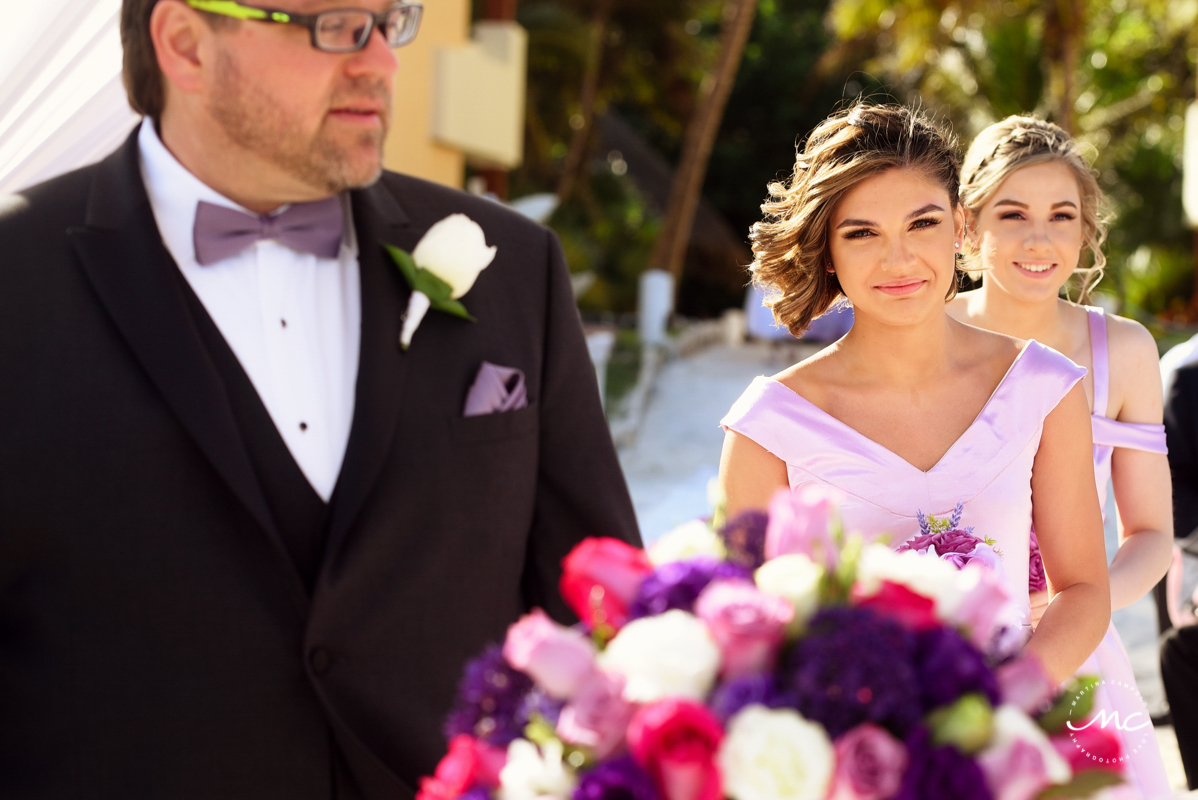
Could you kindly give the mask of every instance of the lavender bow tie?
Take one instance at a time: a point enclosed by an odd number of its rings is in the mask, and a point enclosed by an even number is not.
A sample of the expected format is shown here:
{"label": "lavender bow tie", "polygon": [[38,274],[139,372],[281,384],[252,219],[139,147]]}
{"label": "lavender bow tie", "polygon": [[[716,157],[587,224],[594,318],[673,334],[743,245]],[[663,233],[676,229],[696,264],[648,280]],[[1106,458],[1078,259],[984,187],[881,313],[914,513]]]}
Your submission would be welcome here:
{"label": "lavender bow tie", "polygon": [[264,215],[256,217],[236,210],[202,201],[198,203],[193,233],[196,260],[203,267],[238,254],[258,240],[273,239],[296,251],[311,253],[320,257],[333,258],[339,254],[342,236],[343,216],[339,198],[333,197],[322,201],[295,204],[276,216]]}

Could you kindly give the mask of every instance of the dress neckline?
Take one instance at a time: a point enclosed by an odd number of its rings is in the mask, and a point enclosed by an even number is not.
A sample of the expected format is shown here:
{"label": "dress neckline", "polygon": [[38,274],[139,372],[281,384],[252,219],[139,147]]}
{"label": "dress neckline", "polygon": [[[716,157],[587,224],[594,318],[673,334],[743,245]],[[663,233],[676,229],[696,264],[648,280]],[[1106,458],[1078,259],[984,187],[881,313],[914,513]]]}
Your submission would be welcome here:
{"label": "dress neckline", "polygon": [[765,380],[783,389],[801,405],[828,421],[835,426],[869,446],[883,453],[907,468],[923,475],[928,475],[936,471],[971,433],[993,403],[1035,340],[1030,338],[1025,343],[972,421],[952,443],[930,468],[922,470],[903,457],[834,416],[819,407],[780,381],[768,376],[763,376]]}

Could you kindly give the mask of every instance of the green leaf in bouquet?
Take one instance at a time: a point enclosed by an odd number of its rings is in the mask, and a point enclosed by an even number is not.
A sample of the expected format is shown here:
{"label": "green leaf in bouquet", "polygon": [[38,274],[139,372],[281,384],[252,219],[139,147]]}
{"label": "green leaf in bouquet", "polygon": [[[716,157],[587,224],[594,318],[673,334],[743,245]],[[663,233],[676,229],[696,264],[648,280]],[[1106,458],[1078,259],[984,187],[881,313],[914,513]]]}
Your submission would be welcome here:
{"label": "green leaf in bouquet", "polygon": [[416,290],[417,272],[418,269],[410,254],[398,248],[388,244],[384,244],[385,249],[391,257],[410,287]]}
{"label": "green leaf in bouquet", "polygon": [[542,749],[551,742],[557,742],[562,746],[563,760],[576,770],[591,766],[595,760],[593,754],[586,748],[562,742],[557,735],[555,728],[541,715],[534,712],[524,730],[524,737]]}
{"label": "green leaf in bouquet", "polygon": [[847,537],[841,550],[839,560],[834,570],[826,574],[821,584],[820,599],[821,606],[844,604],[847,600],[856,577],[857,567],[864,544],[862,537],[855,534]]}
{"label": "green leaf in bouquet", "polygon": [[1094,701],[1094,690],[1100,681],[1096,676],[1075,677],[1056,698],[1050,708],[1037,719],[1039,726],[1050,735],[1059,734],[1065,727],[1066,723],[1072,720],[1079,722],[1089,716],[1092,710]]}
{"label": "green leaf in bouquet", "polygon": [[971,755],[980,751],[988,744],[993,734],[994,725],[992,705],[982,694],[972,693],[961,697],[951,705],[938,708],[932,711],[926,719],[932,734],[932,741],[938,745],[953,745],[963,753]]}
{"label": "green leaf in bouquet", "polygon": [[1087,798],[1092,796],[1103,789],[1124,784],[1124,782],[1118,774],[1107,770],[1095,769],[1076,773],[1069,783],[1048,788],[1036,796],[1038,800],[1049,800],[1053,798]]}

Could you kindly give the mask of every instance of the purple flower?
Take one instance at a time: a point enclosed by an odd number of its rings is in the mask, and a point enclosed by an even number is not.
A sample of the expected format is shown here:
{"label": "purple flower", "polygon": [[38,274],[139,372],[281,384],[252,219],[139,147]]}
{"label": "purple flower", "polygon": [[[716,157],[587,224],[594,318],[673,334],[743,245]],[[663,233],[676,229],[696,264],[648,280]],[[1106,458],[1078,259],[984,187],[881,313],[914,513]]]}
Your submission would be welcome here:
{"label": "purple flower", "polygon": [[867,609],[848,607],[832,607],[819,612],[809,623],[808,632],[794,647],[784,671],[784,687],[795,693],[798,710],[806,717],[822,724],[833,739],[863,722],[876,722],[902,738],[922,716],[919,684],[914,663],[915,643],[914,636],[897,623]]}
{"label": "purple flower", "polygon": [[1029,592],[1047,591],[1047,584],[1042,557],[1038,543],[1038,538],[1033,528],[1030,535],[1029,552]]}
{"label": "purple flower", "polygon": [[534,688],[531,679],[508,665],[499,646],[491,645],[483,654],[467,663],[459,688],[457,701],[446,722],[445,733],[448,740],[458,735],[470,735],[494,746],[505,747],[512,741],[521,736],[528,721],[527,696]]}
{"label": "purple flower", "polygon": [[580,775],[578,784],[573,793],[572,800],[659,800],[652,778],[629,755],[602,763]]}
{"label": "purple flower", "polygon": [[987,785],[985,776],[978,763],[952,746],[932,747],[927,729],[921,726],[916,728],[907,738],[908,769],[903,778],[902,786],[892,800],[993,800],[993,796]]}
{"label": "purple flower", "polygon": [[894,795],[900,787],[908,763],[905,745],[876,725],[865,723],[850,730],[835,742],[836,759],[832,797],[838,800],[884,800]]}
{"label": "purple flower", "polygon": [[725,725],[731,717],[744,708],[750,705],[760,705],[770,708],[792,707],[796,704],[793,697],[782,691],[773,675],[756,674],[734,679],[723,683],[714,690],[709,702],[709,707]]}
{"label": "purple flower", "polygon": [[664,564],[658,567],[642,582],[630,609],[630,619],[659,615],[674,609],[692,612],[696,600],[709,583],[717,579],[737,579],[752,582],[752,573],[746,567],[708,557],[700,557],[692,559]]}
{"label": "purple flower", "polygon": [[475,786],[459,796],[458,800],[493,800],[493,795],[490,789],[482,786]]}
{"label": "purple flower", "polygon": [[765,539],[769,516],[762,511],[750,510],[741,513],[724,525],[718,533],[725,547],[727,561],[754,571],[765,562]]}
{"label": "purple flower", "polygon": [[933,549],[937,555],[942,557],[955,554],[966,555],[971,554],[978,545],[983,544],[983,540],[976,536],[969,530],[956,529],[937,533],[929,533],[918,536],[904,543],[897,549],[898,551],[913,550],[920,552]]}
{"label": "purple flower", "polygon": [[982,653],[955,630],[948,628],[938,628],[918,634],[915,659],[924,711],[953,703],[965,693],[984,694],[992,705],[997,706],[1001,697],[997,677],[987,664]]}

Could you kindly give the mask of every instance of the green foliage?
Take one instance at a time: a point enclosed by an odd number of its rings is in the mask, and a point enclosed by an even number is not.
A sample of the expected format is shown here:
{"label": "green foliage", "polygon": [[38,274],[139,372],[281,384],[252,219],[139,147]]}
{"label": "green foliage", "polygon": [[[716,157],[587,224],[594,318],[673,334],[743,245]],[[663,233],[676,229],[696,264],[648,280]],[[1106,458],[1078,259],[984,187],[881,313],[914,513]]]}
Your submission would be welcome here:
{"label": "green foliage", "polygon": [[1037,723],[1048,735],[1056,735],[1065,730],[1066,723],[1072,720],[1083,720],[1091,713],[1094,700],[1094,691],[1099,683],[1099,679],[1094,677],[1083,677],[1072,679],[1058,696],[1051,707],[1038,718]]}

